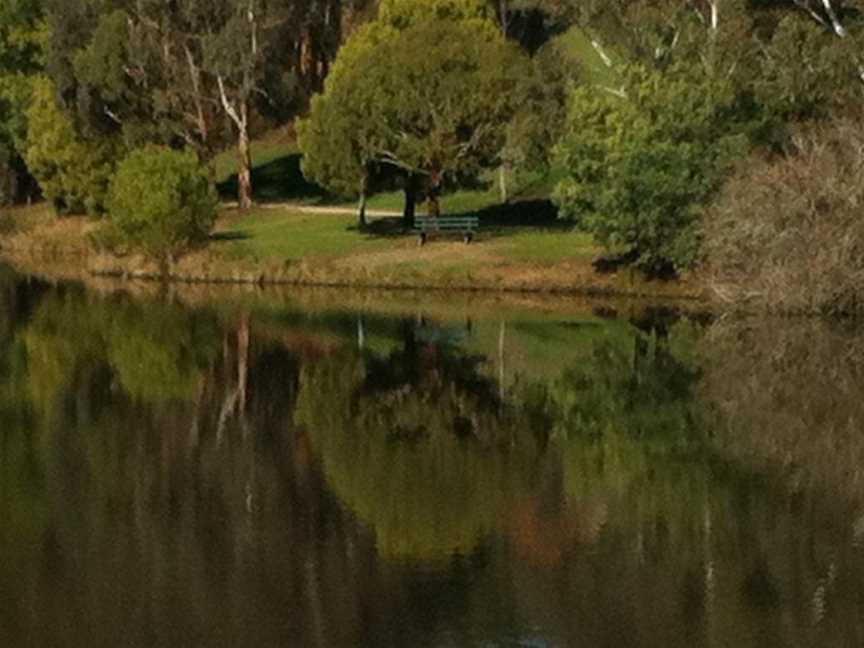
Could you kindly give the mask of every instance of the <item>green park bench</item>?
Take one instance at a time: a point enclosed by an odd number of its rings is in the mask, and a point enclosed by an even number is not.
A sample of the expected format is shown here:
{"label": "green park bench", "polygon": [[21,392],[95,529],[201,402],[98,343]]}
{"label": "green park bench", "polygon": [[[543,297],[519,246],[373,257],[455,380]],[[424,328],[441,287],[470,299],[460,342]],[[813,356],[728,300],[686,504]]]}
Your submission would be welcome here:
{"label": "green park bench", "polygon": [[455,233],[462,236],[465,243],[470,244],[473,240],[475,234],[479,227],[479,218],[475,216],[464,216],[442,217],[416,216],[414,229],[418,232],[418,241],[420,246],[424,246],[430,235],[434,235],[450,233]]}

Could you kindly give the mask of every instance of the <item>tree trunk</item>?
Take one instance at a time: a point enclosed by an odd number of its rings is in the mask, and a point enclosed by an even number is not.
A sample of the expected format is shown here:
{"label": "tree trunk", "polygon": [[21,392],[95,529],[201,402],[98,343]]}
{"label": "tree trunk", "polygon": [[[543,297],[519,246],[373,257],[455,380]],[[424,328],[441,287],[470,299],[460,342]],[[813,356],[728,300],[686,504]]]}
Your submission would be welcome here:
{"label": "tree trunk", "polygon": [[441,215],[440,200],[440,195],[442,180],[442,176],[441,172],[437,170],[430,171],[428,190],[428,217],[438,219]]}
{"label": "tree trunk", "polygon": [[840,22],[839,18],[832,5],[830,0],[821,0],[826,13],[828,16],[835,34],[841,38],[846,36],[847,32]]}
{"label": "tree trunk", "polygon": [[188,43],[184,43],[184,51],[186,56],[193,93],[193,99],[197,124],[197,129],[202,149],[206,151],[209,144],[209,127],[204,106],[201,87],[201,72],[196,62]]}
{"label": "tree trunk", "polygon": [[509,202],[508,182],[507,175],[507,165],[502,163],[502,164],[499,168],[500,192],[501,198],[501,202],[505,204]]}
{"label": "tree trunk", "polygon": [[405,204],[403,214],[403,225],[406,229],[410,229],[414,227],[415,223],[417,196],[417,184],[414,175],[408,175],[404,189],[405,195]]}
{"label": "tree trunk", "polygon": [[366,182],[363,183],[363,188],[360,192],[360,202],[357,206],[357,226],[363,231],[369,225],[369,221],[366,220]]}
{"label": "tree trunk", "polygon": [[238,202],[240,210],[246,210],[251,208],[253,204],[252,168],[251,149],[248,129],[245,125],[239,129],[238,142],[238,154],[239,158],[238,175]]}
{"label": "tree trunk", "polygon": [[507,0],[499,0],[499,12],[502,34],[505,38],[509,36],[509,20],[510,18]]}

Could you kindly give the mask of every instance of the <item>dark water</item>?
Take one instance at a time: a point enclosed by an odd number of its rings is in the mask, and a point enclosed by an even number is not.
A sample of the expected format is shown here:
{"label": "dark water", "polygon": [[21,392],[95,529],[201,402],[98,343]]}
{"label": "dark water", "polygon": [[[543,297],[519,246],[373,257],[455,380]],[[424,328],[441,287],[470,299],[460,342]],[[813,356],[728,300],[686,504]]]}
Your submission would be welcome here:
{"label": "dark water", "polygon": [[0,275],[0,646],[610,646],[864,646],[864,544],[863,337],[854,328],[813,321],[708,322],[640,308],[555,309],[375,300],[358,310],[344,293],[307,300],[266,296],[137,298],[115,294],[101,296],[72,285],[52,287],[2,271]]}

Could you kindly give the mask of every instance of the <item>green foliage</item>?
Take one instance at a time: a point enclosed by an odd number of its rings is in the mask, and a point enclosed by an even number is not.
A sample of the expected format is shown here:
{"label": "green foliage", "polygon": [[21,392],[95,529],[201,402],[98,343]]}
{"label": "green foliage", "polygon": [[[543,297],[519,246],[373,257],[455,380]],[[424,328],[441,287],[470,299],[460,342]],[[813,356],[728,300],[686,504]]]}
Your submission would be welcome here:
{"label": "green foliage", "polygon": [[21,197],[29,180],[22,158],[26,135],[26,114],[34,79],[44,64],[44,50],[48,35],[41,17],[40,3],[33,0],[17,0],[13,2],[0,3],[0,204],[9,204]]}
{"label": "green foliage", "polygon": [[507,140],[502,160],[508,168],[529,171],[547,170],[551,162],[552,149],[562,135],[566,117],[569,93],[577,82],[579,73],[565,47],[560,41],[553,41],[540,49],[534,56],[517,93],[520,100],[514,115],[507,127]]}
{"label": "green foliage", "polygon": [[205,171],[192,151],[178,152],[162,147],[150,146],[132,152],[120,165],[111,186],[109,206],[111,220],[123,234],[127,241],[154,258],[168,260],[192,244],[202,241],[209,235],[216,218],[217,197]]}
{"label": "green foliage", "polygon": [[340,56],[323,96],[314,102],[309,120],[300,126],[301,142],[308,159],[304,166],[316,180],[337,190],[355,186],[370,162],[429,177],[430,186],[438,187],[444,177],[457,180],[495,162],[506,140],[506,126],[515,111],[519,85],[528,73],[528,61],[513,44],[507,43],[488,21],[425,20],[380,40],[373,28],[360,33],[357,43],[345,48],[350,60]]}
{"label": "green foliage", "polygon": [[[784,121],[827,117],[861,105],[864,95],[864,88],[859,78],[860,73],[858,54],[861,50],[861,36],[854,35],[841,39],[823,30],[813,29],[812,25],[796,16],[788,16],[779,22],[766,49],[760,72],[754,83],[758,101],[771,114]],[[806,61],[806,64],[791,64],[790,61]]]}
{"label": "green foliage", "polygon": [[354,196],[360,193],[372,157],[370,149],[363,145],[365,130],[362,125],[367,124],[350,100],[351,83],[329,83],[327,94],[317,95],[312,101],[309,118],[300,121],[297,128],[299,145],[304,154],[302,161],[302,172],[307,179],[320,185],[339,195]]}
{"label": "green foliage", "polygon": [[103,213],[118,148],[112,140],[85,138],[78,133],[73,123],[58,104],[54,85],[48,79],[40,78],[34,83],[32,99],[27,114],[27,146],[25,158],[30,171],[37,179],[45,195],[60,213],[80,213],[99,214]]}
{"label": "green foliage", "polygon": [[476,18],[491,18],[492,13],[486,0],[381,0],[379,7],[379,21],[401,30],[411,27],[428,20],[445,19],[461,20]]}
{"label": "green foliage", "polygon": [[736,133],[733,110],[735,94],[725,81],[695,76],[680,68],[662,74],[637,67],[631,70],[624,97],[594,88],[578,88],[572,96],[566,134],[558,148],[559,162],[569,173],[556,189],[556,199],[564,216],[575,219],[609,249],[632,256],[637,266],[652,274],[690,267],[699,257],[699,210],[716,191],[731,160],[746,147],[746,136]]}

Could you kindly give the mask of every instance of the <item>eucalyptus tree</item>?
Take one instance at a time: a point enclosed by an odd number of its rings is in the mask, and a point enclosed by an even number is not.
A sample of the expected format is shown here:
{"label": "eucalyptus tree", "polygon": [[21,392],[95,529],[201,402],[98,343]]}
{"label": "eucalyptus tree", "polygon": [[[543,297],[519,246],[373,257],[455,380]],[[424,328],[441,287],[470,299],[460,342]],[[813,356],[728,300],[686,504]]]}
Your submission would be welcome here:
{"label": "eucalyptus tree", "polygon": [[304,71],[303,51],[310,39],[328,40],[324,52],[334,50],[342,25],[340,0],[322,0],[312,3],[302,0],[178,0],[169,4],[158,0],[50,0],[49,21],[53,34],[49,70],[67,107],[76,112],[81,126],[99,133],[120,131],[132,146],[151,141],[192,146],[207,157],[233,139],[239,159],[239,205],[244,208],[252,204],[251,143],[254,122],[259,115],[274,115],[283,120],[302,104],[302,92],[296,77]]}

